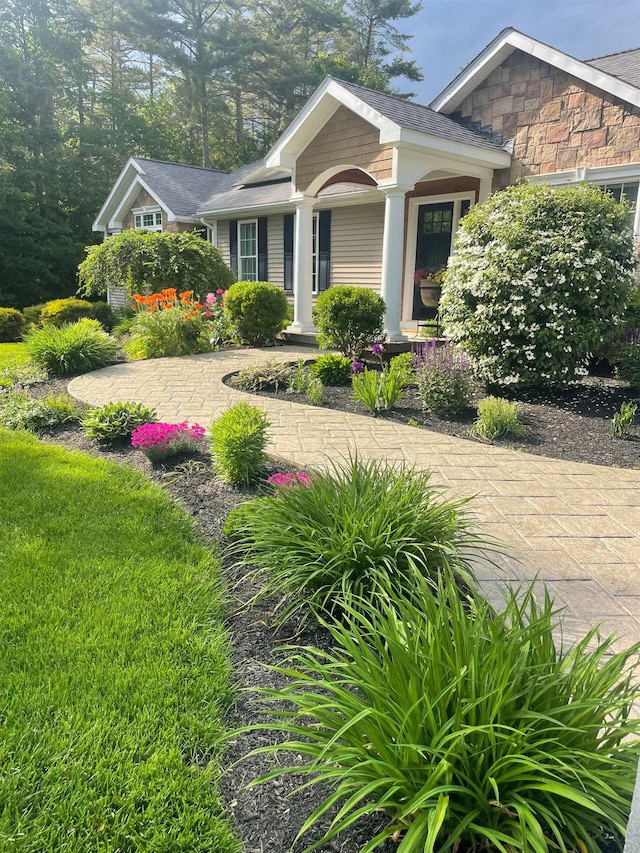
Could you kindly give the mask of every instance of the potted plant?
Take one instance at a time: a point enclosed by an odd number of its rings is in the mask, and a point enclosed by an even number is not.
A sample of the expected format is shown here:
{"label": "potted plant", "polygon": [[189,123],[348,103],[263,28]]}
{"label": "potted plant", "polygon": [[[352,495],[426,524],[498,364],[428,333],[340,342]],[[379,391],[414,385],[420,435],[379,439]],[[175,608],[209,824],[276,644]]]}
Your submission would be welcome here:
{"label": "potted plant", "polygon": [[428,308],[437,308],[438,306],[441,294],[441,287],[445,269],[444,267],[425,267],[416,269],[414,275],[414,282],[419,287],[422,304]]}

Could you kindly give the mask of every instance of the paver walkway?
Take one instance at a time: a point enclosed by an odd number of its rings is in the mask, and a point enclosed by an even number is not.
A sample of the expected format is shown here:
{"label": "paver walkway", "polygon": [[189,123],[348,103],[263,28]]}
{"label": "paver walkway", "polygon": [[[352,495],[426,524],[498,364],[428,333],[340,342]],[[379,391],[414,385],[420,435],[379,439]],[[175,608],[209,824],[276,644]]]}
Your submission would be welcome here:
{"label": "paver walkway", "polygon": [[[478,565],[478,575],[486,594],[497,598],[501,582],[540,578],[550,589],[557,603],[567,607],[563,630],[567,639],[582,635],[589,626],[601,622],[604,632],[619,631],[622,646],[640,639],[640,470],[618,469],[555,460],[499,448],[371,418],[269,398],[253,399],[265,409],[272,424],[270,452],[298,464],[318,466],[357,451],[361,458],[402,460],[431,471],[434,481],[459,496],[475,496],[472,506],[487,533],[507,544],[511,556],[499,558],[500,566]],[[225,408],[248,395],[223,385],[222,376],[269,357],[287,360],[309,355],[309,349],[289,346],[270,350],[245,350],[122,364],[76,378],[69,384],[70,394],[95,406],[118,400],[134,400],[155,407],[161,420],[194,420],[206,426]]]}

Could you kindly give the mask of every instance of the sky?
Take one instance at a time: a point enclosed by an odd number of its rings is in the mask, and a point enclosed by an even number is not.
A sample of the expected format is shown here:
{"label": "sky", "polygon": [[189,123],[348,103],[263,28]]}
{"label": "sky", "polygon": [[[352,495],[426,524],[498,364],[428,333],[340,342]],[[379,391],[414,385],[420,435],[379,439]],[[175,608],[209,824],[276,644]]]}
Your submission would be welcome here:
{"label": "sky", "polygon": [[579,59],[588,59],[640,46],[640,0],[520,0],[423,0],[421,12],[407,21],[400,22],[400,29],[413,35],[410,42],[413,52],[411,56],[422,69],[425,79],[420,84],[397,80],[393,83],[398,90],[415,92],[414,101],[427,104],[503,29],[510,26]]}

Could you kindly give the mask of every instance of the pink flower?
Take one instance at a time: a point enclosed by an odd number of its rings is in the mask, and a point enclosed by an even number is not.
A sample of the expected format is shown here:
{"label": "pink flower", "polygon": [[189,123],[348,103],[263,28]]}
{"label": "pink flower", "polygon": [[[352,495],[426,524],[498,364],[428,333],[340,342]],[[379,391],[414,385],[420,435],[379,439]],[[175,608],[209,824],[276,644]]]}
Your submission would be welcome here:
{"label": "pink flower", "polygon": [[288,488],[299,486],[303,486],[307,488],[311,488],[314,479],[312,475],[302,472],[277,472],[268,478],[267,482],[277,489]]}
{"label": "pink flower", "polygon": [[212,312],[210,311],[205,311],[203,314],[204,317],[208,318],[212,316]]}

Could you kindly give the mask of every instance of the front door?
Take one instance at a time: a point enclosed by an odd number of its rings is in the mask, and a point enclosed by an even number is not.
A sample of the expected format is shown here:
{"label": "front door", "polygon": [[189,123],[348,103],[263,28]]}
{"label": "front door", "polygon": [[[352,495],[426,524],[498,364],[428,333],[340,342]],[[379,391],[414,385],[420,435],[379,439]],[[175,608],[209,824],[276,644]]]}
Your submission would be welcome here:
{"label": "front door", "polygon": [[[439,269],[446,266],[451,251],[454,211],[454,201],[420,205],[418,215],[415,269]],[[429,310],[423,306],[420,296],[419,286],[415,285],[414,292],[413,319],[426,319],[429,315]]]}

